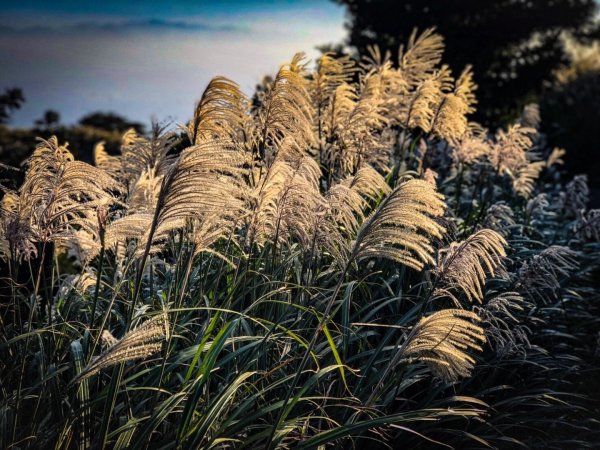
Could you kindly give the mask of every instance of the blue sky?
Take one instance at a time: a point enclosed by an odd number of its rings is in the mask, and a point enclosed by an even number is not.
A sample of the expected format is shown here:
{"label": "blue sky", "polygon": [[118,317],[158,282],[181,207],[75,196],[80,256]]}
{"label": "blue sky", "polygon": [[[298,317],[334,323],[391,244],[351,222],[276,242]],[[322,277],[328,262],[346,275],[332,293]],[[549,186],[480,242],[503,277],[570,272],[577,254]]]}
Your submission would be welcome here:
{"label": "blue sky", "polygon": [[341,42],[345,37],[343,8],[327,0],[282,1],[246,0],[200,1],[179,0],[166,2],[146,1],[51,1],[31,0],[8,2],[0,0],[0,60],[3,66],[0,72],[0,89],[15,86],[24,89],[26,104],[14,115],[11,125],[28,126],[50,108],[59,111],[63,122],[72,123],[86,113],[97,110],[117,112],[135,120],[149,122],[150,117],[182,123],[189,119],[196,101],[211,78],[216,75],[227,76],[238,83],[248,95],[265,74],[274,73],[280,64],[288,60],[298,51],[304,51],[311,59],[318,55],[317,45]]}

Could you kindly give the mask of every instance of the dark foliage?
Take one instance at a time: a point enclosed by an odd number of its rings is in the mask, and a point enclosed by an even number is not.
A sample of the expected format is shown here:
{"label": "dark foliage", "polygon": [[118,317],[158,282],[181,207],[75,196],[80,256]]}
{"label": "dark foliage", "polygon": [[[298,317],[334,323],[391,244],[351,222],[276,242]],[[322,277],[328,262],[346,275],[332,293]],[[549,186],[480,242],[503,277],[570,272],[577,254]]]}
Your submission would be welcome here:
{"label": "dark foliage", "polygon": [[[598,130],[598,124],[600,120],[600,72],[592,72],[583,74],[565,83],[554,83],[544,96],[540,106],[543,120],[544,130],[551,145],[569,148],[569,156],[565,158],[566,168],[572,173],[587,173],[592,188],[597,190],[600,186],[600,161],[597,156],[600,146],[600,134]],[[595,191],[592,196],[595,206],[599,206],[600,197]]]}
{"label": "dark foliage", "polygon": [[139,133],[144,133],[144,125],[138,122],[131,121],[117,114],[110,112],[93,112],[80,119],[79,124],[82,125],[108,131],[124,132],[131,128],[135,129]]}
{"label": "dark foliage", "polygon": [[60,114],[54,110],[50,109],[45,111],[44,115],[39,119],[37,119],[34,123],[37,127],[44,128],[48,129],[56,127],[60,122]]}
{"label": "dark foliage", "polygon": [[590,38],[598,34],[598,29],[592,25],[597,7],[594,0],[420,0],[335,0],[348,8],[349,44],[364,55],[369,44],[377,44],[382,48],[391,50],[395,58],[399,44],[406,41],[414,27],[421,29],[435,26],[444,37],[447,45],[445,60],[456,74],[467,64],[472,64],[477,75],[479,105],[477,119],[487,125],[499,125],[514,117],[523,105],[533,100],[539,95],[542,84],[563,61],[563,54],[559,38],[560,32],[567,29],[580,37]]}
{"label": "dark foliage", "polygon": [[20,108],[22,104],[25,100],[22,90],[18,88],[10,88],[5,90],[4,94],[0,94],[0,124],[4,124],[8,122],[10,118],[11,113],[16,110]]}

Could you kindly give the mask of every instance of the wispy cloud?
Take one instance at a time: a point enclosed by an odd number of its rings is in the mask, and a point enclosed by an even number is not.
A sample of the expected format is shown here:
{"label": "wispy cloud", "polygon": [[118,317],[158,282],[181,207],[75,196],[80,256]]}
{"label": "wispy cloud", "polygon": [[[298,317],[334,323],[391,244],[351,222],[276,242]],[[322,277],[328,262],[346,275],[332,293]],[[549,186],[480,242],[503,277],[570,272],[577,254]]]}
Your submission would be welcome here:
{"label": "wispy cloud", "polygon": [[218,32],[249,31],[249,27],[231,23],[227,24],[219,24],[152,18],[139,20],[118,20],[108,21],[104,20],[90,21],[85,21],[68,24],[46,24],[19,26],[4,25],[0,24],[0,33],[5,34],[59,34],[111,32],[115,33],[132,32],[176,31],[189,32]]}

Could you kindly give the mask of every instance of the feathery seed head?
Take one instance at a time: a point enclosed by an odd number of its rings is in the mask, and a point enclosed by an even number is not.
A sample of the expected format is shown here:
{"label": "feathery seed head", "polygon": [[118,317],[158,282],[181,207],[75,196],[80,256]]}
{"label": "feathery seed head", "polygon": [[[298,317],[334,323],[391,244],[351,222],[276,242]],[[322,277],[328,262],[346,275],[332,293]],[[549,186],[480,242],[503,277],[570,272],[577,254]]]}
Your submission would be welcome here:
{"label": "feathery seed head", "polygon": [[437,376],[447,381],[455,381],[461,377],[468,377],[475,364],[475,360],[465,352],[471,350],[482,350],[481,346],[486,340],[483,329],[477,324],[480,320],[476,313],[459,309],[449,309],[439,311],[421,319],[412,332],[410,340],[403,345],[403,357],[425,362]]}
{"label": "feathery seed head", "polygon": [[420,271],[426,263],[433,263],[431,238],[441,238],[444,228],[433,219],[443,216],[445,205],[442,195],[436,192],[435,187],[423,180],[414,179],[401,184],[384,199],[377,210],[366,219],[358,233],[353,248],[352,254],[357,260],[361,260],[372,257],[383,257],[411,267]]}
{"label": "feathery seed head", "polygon": [[502,259],[506,256],[505,249],[507,243],[503,237],[495,231],[488,229],[482,229],[472,235],[464,241],[459,243],[455,242],[439,252],[437,270],[442,286],[435,291],[438,296],[449,295],[457,304],[461,304],[451,290],[457,290],[464,293],[470,302],[476,301],[481,303],[483,299],[483,287],[486,281],[487,275],[505,275]]}

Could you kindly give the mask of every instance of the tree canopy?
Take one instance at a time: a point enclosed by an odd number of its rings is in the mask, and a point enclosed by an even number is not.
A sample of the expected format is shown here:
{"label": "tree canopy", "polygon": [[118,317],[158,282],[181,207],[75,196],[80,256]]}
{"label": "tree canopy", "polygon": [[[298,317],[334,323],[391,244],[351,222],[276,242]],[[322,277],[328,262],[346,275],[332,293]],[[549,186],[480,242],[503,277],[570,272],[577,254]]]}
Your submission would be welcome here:
{"label": "tree canopy", "polygon": [[504,122],[516,113],[526,103],[537,98],[543,83],[564,60],[560,37],[561,31],[569,31],[579,38],[588,39],[598,36],[598,27],[595,23],[596,2],[591,0],[333,0],[347,7],[349,35],[348,43],[363,55],[369,45],[376,44],[382,49],[390,50],[395,59],[400,42],[405,42],[415,26],[421,29],[434,26],[445,37],[447,50],[444,59],[456,74],[467,64],[472,64],[479,87],[478,95],[479,103],[477,119],[488,125],[495,125]]}
{"label": "tree canopy", "polygon": [[57,111],[50,109],[46,110],[41,118],[34,121],[34,125],[46,129],[50,129],[56,127],[60,122],[60,115]]}
{"label": "tree canopy", "polygon": [[5,90],[4,94],[0,94],[0,124],[6,124],[9,120],[12,113],[13,112],[21,107],[25,100],[22,90],[19,88],[10,88]]}
{"label": "tree canopy", "polygon": [[135,129],[137,132],[141,133],[145,132],[143,124],[129,120],[117,114],[110,112],[94,112],[82,117],[79,121],[79,125],[87,126],[111,132],[116,131],[121,133],[126,131],[131,128]]}

